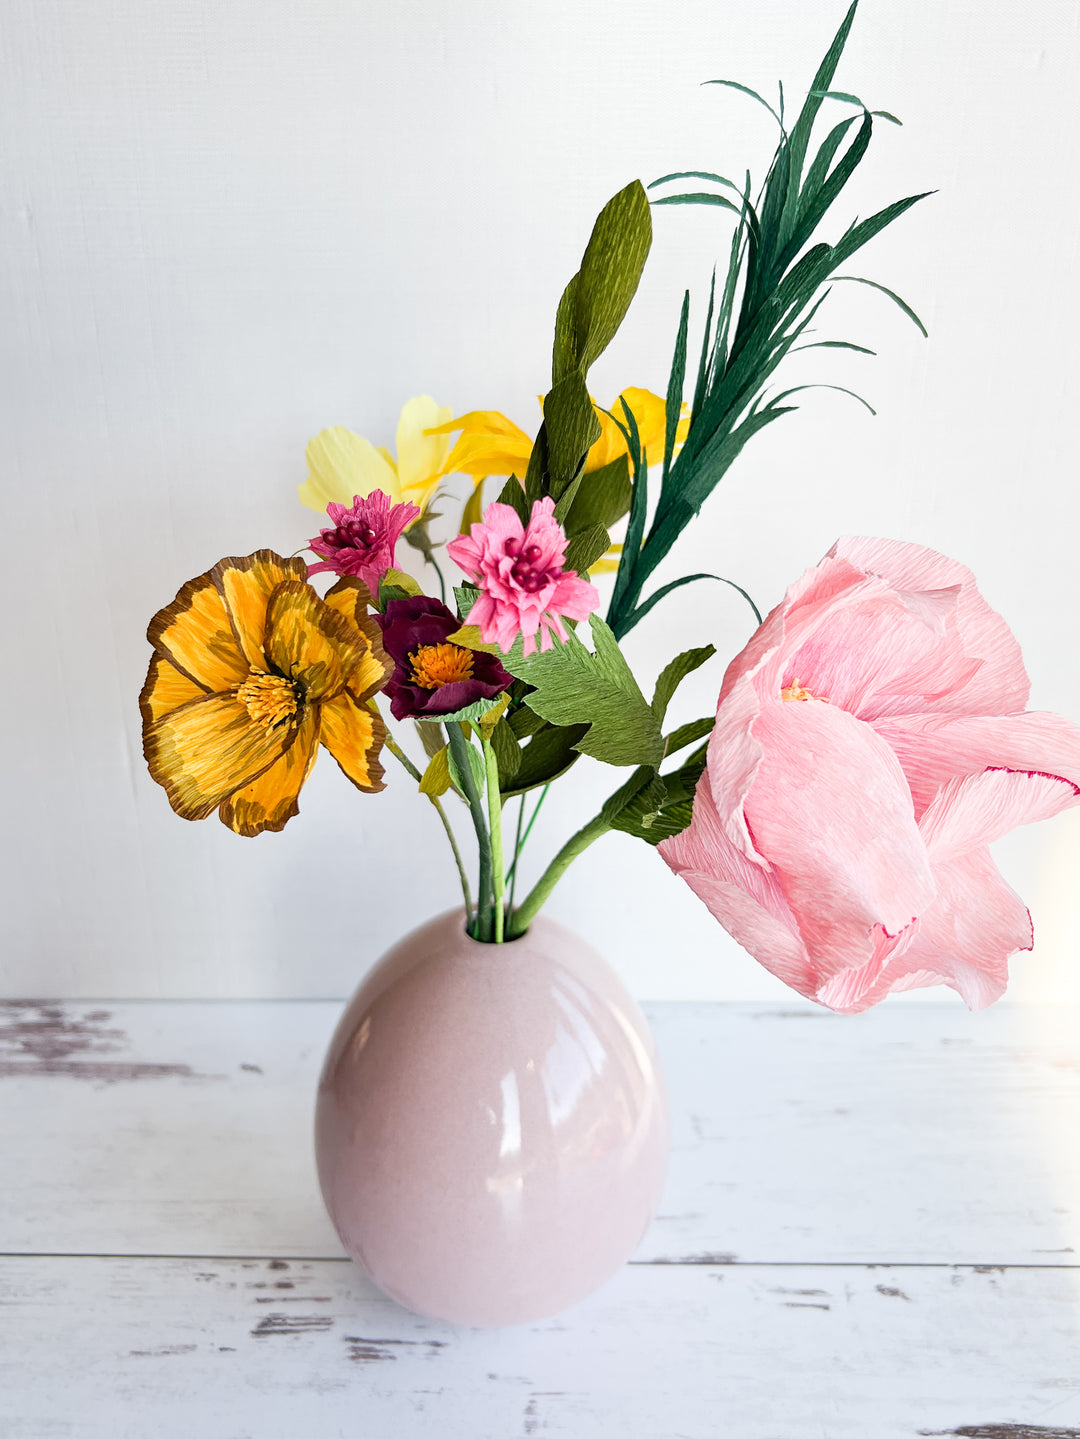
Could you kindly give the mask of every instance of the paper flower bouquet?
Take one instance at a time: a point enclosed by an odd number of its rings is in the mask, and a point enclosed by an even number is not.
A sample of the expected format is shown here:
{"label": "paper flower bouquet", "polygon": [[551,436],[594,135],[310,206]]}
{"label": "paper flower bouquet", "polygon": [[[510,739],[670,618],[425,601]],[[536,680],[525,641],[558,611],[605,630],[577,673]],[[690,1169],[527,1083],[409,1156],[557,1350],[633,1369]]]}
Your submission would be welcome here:
{"label": "paper flower bouquet", "polygon": [[[1080,799],[1080,729],[1053,714],[1025,712],[1029,686],[1017,643],[961,563],[909,542],[845,537],[789,588],[727,667],[714,715],[671,727],[666,712],[679,684],[716,652],[700,633],[655,676],[635,677],[619,642],[677,587],[720,577],[658,573],[748,440],[795,408],[796,388],[777,388],[777,373],[795,348],[856,344],[815,338],[812,326],[834,282],[858,279],[920,321],[898,295],[845,269],[864,245],[924,197],[910,195],[825,241],[818,234],[885,115],[830,87],[856,8],[852,5],[793,124],[771,105],[781,136],[763,187],[695,170],[627,186],[605,205],[556,311],[550,385],[535,439],[499,412],[455,413],[422,396],[404,405],[394,455],[341,426],[310,442],[301,500],[324,516],[308,560],[263,551],[222,561],[186,584],[149,625],[153,655],[141,699],[147,765],[183,818],[218,817],[242,837],[284,828],[321,746],[364,795],[384,788],[384,750],[438,813],[460,878],[464,908],[409,935],[371,972],[344,1015],[324,1066],[316,1126],[326,1204],[349,1251],[389,1295],[427,1314],[486,1325],[542,1316],[585,1294],[632,1251],[660,1198],[666,1150],[666,1107],[652,1040],[636,1006],[601,959],[540,913],[561,875],[588,846],[615,830],[652,845],[744,948],[799,993],[842,1013],[860,1012],[894,991],[944,983],[978,1009],[1004,992],[1010,955],[1033,944],[1029,911],[996,870],[988,846],[1014,825],[1052,815]],[[665,397],[630,387],[606,408],[591,398],[587,372],[618,333],[652,244],[652,207],[705,205],[733,216],[729,255],[709,294],[697,362],[688,355],[690,294],[683,299]],[[525,884],[526,842],[551,784],[571,785],[581,756],[619,771],[608,799]],[[473,489],[447,536],[447,476],[471,476]],[[839,106],[839,119],[811,145],[820,112]],[[430,591],[403,567],[408,546]],[[754,604],[738,584],[718,593]]]}
{"label": "paper flower bouquet", "polygon": [[[384,746],[439,812],[460,876],[470,935],[499,944],[525,932],[569,863],[610,829],[652,844],[747,950],[797,990],[840,1011],[861,1010],[891,991],[944,982],[978,1008],[1003,992],[1009,955],[1032,944],[1028,912],[994,868],[987,846],[1008,828],[1073,805],[1080,794],[1080,732],[1054,715],[1024,713],[1028,687],[1017,644],[961,564],[909,543],[845,538],[788,590],[726,672],[715,716],[668,730],[665,710],[680,680],[715,653],[709,644],[680,652],[650,685],[633,676],[618,642],[674,588],[709,576],[652,579],[750,437],[792,410],[794,390],[768,390],[786,355],[808,341],[812,321],[849,258],[923,196],[910,196],[849,227],[832,243],[814,237],[869,145],[876,114],[829,86],[855,10],[851,9],[792,128],[776,110],[781,139],[762,192],[703,171],[663,176],[652,204],[711,205],[735,216],[727,269],[709,297],[701,357],[688,366],[689,293],[682,306],[666,398],[629,388],[606,410],[591,399],[587,371],[613,339],[632,299],[651,244],[650,199],[636,181],[606,204],[556,313],[551,382],[536,439],[494,411],[453,415],[424,396],[404,406],[395,457],[342,427],[325,430],[308,446],[309,477],[299,494],[328,521],[310,544],[315,563],[265,552],[224,560],[186,585],[149,626],[154,653],[142,698],[146,761],[178,814],[196,820],[214,812],[241,836],[284,827],[321,744],[361,792],[382,790]],[[630,774],[524,891],[521,856],[540,802],[584,755]],[[445,476],[467,473],[476,483],[442,561],[432,503]],[[474,885],[446,809],[462,801],[479,856]],[[399,567],[403,541],[438,575],[438,598]],[[852,109],[811,153],[811,128],[825,104]],[[387,715],[421,737],[423,769],[387,728]],[[484,482],[504,476],[497,500],[483,504]],[[606,605],[591,575],[614,573]],[[338,577],[324,596],[309,581],[321,573]],[[709,188],[672,194],[688,178]],[[444,561],[460,571],[450,593]]]}

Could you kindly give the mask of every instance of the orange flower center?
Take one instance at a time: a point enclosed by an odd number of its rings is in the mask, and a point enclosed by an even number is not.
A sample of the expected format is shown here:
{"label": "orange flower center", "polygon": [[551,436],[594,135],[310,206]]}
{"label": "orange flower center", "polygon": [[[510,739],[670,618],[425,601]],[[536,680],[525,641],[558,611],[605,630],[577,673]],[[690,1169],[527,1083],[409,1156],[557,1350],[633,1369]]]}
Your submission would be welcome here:
{"label": "orange flower center", "polygon": [[292,681],[282,676],[252,669],[248,678],[238,689],[237,698],[245,707],[252,721],[271,727],[290,719],[296,712],[298,703],[296,690]]}
{"label": "orange flower center", "polygon": [[440,643],[422,646],[409,657],[414,681],[422,688],[436,690],[447,684],[471,679],[473,671],[473,654],[471,650],[452,643]]}
{"label": "orange flower center", "polygon": [[796,677],[790,685],[781,689],[781,699],[785,702],[801,702],[814,700],[824,703],[829,703],[828,699],[814,694],[809,690],[801,686],[800,681]]}

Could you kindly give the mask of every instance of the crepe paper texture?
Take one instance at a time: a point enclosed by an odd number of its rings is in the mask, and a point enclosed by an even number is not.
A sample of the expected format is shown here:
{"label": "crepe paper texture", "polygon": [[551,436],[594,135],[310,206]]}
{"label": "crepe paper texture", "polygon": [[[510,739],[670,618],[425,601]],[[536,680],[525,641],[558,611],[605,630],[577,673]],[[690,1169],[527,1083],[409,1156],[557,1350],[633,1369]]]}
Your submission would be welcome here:
{"label": "crepe paper texture", "polygon": [[[914,309],[885,285],[845,269],[861,248],[925,197],[910,194],[860,221],[830,218],[880,122],[897,123],[833,84],[857,6],[851,4],[795,118],[734,80],[714,80],[771,111],[780,136],[763,185],[697,169],[626,184],[603,206],[554,314],[550,383],[535,436],[490,407],[451,409],[422,394],[403,405],[393,454],[339,424],[310,441],[300,499],[328,516],[307,563],[265,551],[225,561],[186,585],[149,626],[153,655],[142,699],[146,761],[177,813],[192,820],[214,812],[243,836],[284,827],[321,743],[359,789],[381,790],[384,746],[436,812],[448,838],[473,939],[496,943],[524,935],[570,864],[612,831],[651,845],[750,954],[801,994],[841,1012],[861,1011],[894,991],[944,983],[977,1009],[1004,992],[1011,955],[1032,945],[1031,916],[994,867],[988,846],[1014,825],[1050,816],[1080,801],[1080,729],[1057,715],[1025,712],[1029,689],[1017,642],[959,562],[900,540],[843,538],[765,617],[738,579],[672,568],[674,548],[752,436],[792,411],[810,385],[777,388],[787,355],[820,345],[869,353],[854,341],[811,338],[830,287],[842,279],[897,304],[925,336]],[[682,296],[664,396],[630,386],[606,409],[589,392],[589,370],[617,337],[654,242],[653,214],[673,205],[703,207],[732,230],[702,313],[700,352],[690,355],[691,295]],[[541,867],[526,852],[549,786],[573,773],[582,756],[625,771],[611,794]],[[668,711],[682,681],[714,660],[713,613],[736,596],[752,608],[758,628],[727,668],[714,714],[671,725]],[[670,635],[672,655],[646,697],[621,642],[675,590],[708,580],[687,636]],[[399,566],[400,538],[422,558],[420,577]],[[475,861],[459,846],[453,815],[472,829]],[[323,599],[306,581],[327,571],[340,577]],[[412,726],[391,734],[379,708]],[[500,478],[499,496],[485,505],[484,481]],[[839,105],[841,116],[816,135],[819,119]]]}

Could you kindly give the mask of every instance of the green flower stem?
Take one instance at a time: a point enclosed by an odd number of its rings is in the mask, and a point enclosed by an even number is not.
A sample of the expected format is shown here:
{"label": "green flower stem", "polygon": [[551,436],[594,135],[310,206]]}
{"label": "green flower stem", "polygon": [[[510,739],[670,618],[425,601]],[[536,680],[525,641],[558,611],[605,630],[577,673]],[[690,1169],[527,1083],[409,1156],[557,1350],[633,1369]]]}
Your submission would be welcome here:
{"label": "green flower stem", "polygon": [[522,904],[511,917],[508,932],[509,938],[516,938],[525,932],[559,880],[573,861],[597,839],[610,830],[611,826],[602,815],[598,815],[570,838],[551,862]]}
{"label": "green flower stem", "polygon": [[[472,911],[473,907],[469,883],[458,845],[447,815],[438,797],[431,795],[427,795],[439,815],[451,847],[459,875],[465,907],[467,928],[472,924]],[[421,773],[386,730],[385,746],[419,784],[422,778]],[[368,706],[378,713],[372,701]]]}
{"label": "green flower stem", "polygon": [[491,920],[492,846],[485,819],[483,807],[469,759],[469,746],[461,722],[450,722],[446,727],[450,749],[463,786],[475,828],[479,853],[479,873],[476,921],[472,933],[477,940],[489,941],[491,937]]}
{"label": "green flower stem", "polygon": [[442,603],[446,605],[446,585],[444,576],[440,567],[434,557],[434,553],[432,552],[427,555],[428,563],[435,569],[439,585]]}
{"label": "green flower stem", "polygon": [[459,876],[463,895],[467,928],[471,926],[473,919],[473,908],[470,888],[467,875],[459,849],[447,815],[439,799],[434,796],[428,796],[438,813],[444,828],[453,853]]}
{"label": "green flower stem", "polygon": [[485,760],[490,836],[493,859],[492,876],[494,931],[494,942],[502,943],[504,939],[504,888],[504,855],[502,833],[501,800],[497,761],[494,749],[489,739],[482,735],[482,746]]}
{"label": "green flower stem", "polygon": [[[551,786],[551,781],[545,784],[527,825],[522,836],[519,823],[519,838],[515,847],[515,856],[507,876],[512,879],[516,878],[517,867],[521,852],[528,840],[537,817]],[[524,793],[521,798],[521,813],[523,816],[525,804]]]}
{"label": "green flower stem", "polygon": [[507,876],[509,884],[509,893],[507,901],[507,910],[512,912],[516,886],[517,864],[522,845],[522,831],[525,807],[525,797],[524,792],[519,798],[519,804],[514,846],[514,858],[511,863]]}

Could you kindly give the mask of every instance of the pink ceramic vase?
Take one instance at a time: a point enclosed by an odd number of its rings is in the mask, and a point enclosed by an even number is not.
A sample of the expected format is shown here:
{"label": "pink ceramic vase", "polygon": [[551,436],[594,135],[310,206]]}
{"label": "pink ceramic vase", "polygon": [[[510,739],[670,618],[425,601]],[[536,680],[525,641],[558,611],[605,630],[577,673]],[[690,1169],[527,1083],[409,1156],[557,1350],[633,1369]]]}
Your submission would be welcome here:
{"label": "pink ceramic vase", "polygon": [[589,1294],[626,1261],[643,1236],[661,1198],[669,1146],[666,1092],[653,1041],[639,1009],[607,963],[577,936],[544,916],[521,938],[505,945],[481,944],[466,936],[460,910],[430,921],[397,944],[365,979],[343,1015],[329,1049],[319,1087],[316,1120],[317,1161],[324,1200],[342,1241],[354,1260],[385,1294],[418,1313],[462,1324],[492,1326],[529,1322],[556,1313]]}

